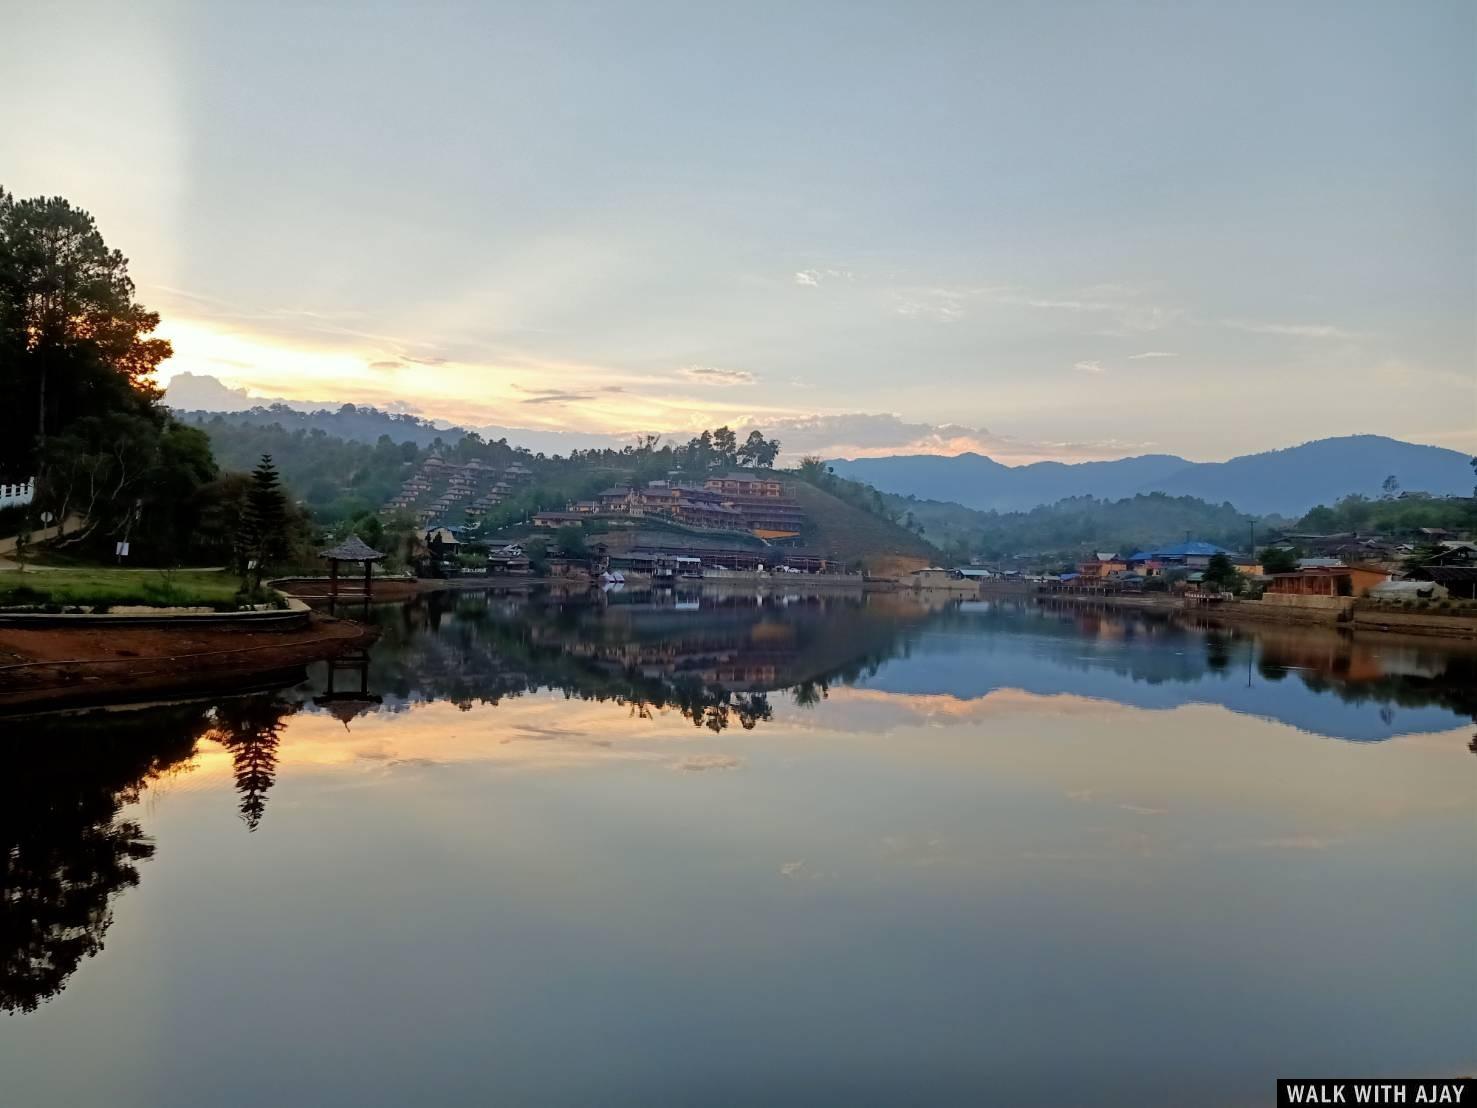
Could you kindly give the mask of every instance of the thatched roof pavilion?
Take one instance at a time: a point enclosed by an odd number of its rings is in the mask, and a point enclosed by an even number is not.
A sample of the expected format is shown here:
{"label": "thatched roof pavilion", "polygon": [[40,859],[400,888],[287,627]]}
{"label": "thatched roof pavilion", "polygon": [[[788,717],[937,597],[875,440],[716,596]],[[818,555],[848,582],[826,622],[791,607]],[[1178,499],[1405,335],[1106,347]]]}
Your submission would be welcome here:
{"label": "thatched roof pavilion", "polygon": [[320,556],[329,562],[331,596],[335,598],[339,595],[339,563],[363,564],[363,579],[362,594],[366,599],[372,594],[372,563],[383,559],[386,555],[370,547],[355,534],[350,534],[347,539],[332,547],[320,551]]}

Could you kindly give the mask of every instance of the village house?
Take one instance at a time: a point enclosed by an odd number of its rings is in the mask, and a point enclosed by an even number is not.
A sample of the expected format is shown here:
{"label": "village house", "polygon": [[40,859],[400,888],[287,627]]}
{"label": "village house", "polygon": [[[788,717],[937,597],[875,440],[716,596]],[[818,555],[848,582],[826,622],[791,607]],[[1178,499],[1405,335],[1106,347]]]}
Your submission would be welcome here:
{"label": "village house", "polygon": [[1217,554],[1228,555],[1229,551],[1212,543],[1197,541],[1189,541],[1179,544],[1136,552],[1127,559],[1127,570],[1148,577],[1157,576],[1173,570],[1202,571],[1208,567],[1211,558]]}
{"label": "village house", "polygon": [[1282,595],[1362,597],[1366,595],[1370,589],[1390,580],[1392,574],[1379,567],[1334,565],[1302,568],[1292,572],[1272,574],[1267,590],[1268,594]]}
{"label": "village house", "polygon": [[1128,561],[1112,552],[1097,552],[1090,558],[1078,563],[1077,570],[1078,574],[1083,577],[1105,578],[1114,575],[1127,573],[1129,569]]}

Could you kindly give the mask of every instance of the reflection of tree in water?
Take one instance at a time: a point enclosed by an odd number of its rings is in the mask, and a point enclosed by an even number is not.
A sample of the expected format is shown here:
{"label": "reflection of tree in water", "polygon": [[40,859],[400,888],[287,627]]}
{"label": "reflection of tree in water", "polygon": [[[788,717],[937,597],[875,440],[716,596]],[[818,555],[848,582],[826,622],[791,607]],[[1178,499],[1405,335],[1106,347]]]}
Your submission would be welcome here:
{"label": "reflection of tree in water", "polygon": [[[644,718],[666,710],[678,711],[696,726],[719,732],[735,724],[747,730],[774,717],[768,693],[780,688],[825,689],[828,683],[852,682],[877,671],[886,659],[906,650],[914,627],[855,603],[828,597],[790,605],[782,612],[751,597],[735,598],[692,613],[654,605],[593,605],[587,602],[503,602],[463,594],[450,598],[433,594],[419,603],[380,613],[382,637],[371,657],[371,684],[393,710],[395,701],[447,700],[464,709],[543,689],[557,689],[576,699],[618,702]],[[801,704],[818,700],[796,691]]]}
{"label": "reflection of tree in water", "polygon": [[103,949],[116,895],[140,882],[139,864],[154,855],[155,847],[138,822],[122,814],[151,784],[172,773],[185,771],[201,737],[213,737],[233,752],[243,817],[252,828],[259,822],[274,775],[280,721],[294,706],[261,696],[226,700],[218,704],[90,713],[7,723],[7,766],[0,778],[0,1011],[28,1012],[61,991],[82,961]]}
{"label": "reflection of tree in water", "polygon": [[[1046,602],[1035,617],[1029,605],[1014,610],[1000,605],[976,622],[1004,629],[1037,631],[1066,640],[1052,661],[1073,668],[1102,668],[1152,684],[1167,682],[1197,683],[1208,674],[1229,676],[1238,655],[1268,683],[1280,682],[1295,674],[1312,693],[1328,693],[1347,703],[1378,705],[1382,722],[1393,723],[1393,709],[1439,707],[1477,719],[1477,656],[1442,645],[1405,649],[1415,656],[1417,673],[1392,672],[1386,656],[1391,650],[1323,628],[1227,628],[1169,614],[1090,611]],[[1123,645],[1112,652],[1084,657],[1079,644],[1082,635]],[[1198,639],[1204,649],[1191,649]]]}
{"label": "reflection of tree in water", "polygon": [[135,820],[120,817],[124,807],[138,800],[147,786],[191,758],[204,721],[202,708],[143,713],[100,713],[67,721],[7,725],[18,733],[6,749],[9,764],[0,779],[0,1010],[27,1013],[61,991],[81,962],[102,950],[116,894],[139,882],[138,863],[152,856],[155,848]]}
{"label": "reflection of tree in water", "polygon": [[212,714],[212,723],[206,735],[226,748],[232,754],[235,785],[240,796],[239,811],[249,831],[256,831],[264,814],[267,794],[275,781],[280,736],[286,716],[297,708],[266,696],[228,701],[216,707]]}

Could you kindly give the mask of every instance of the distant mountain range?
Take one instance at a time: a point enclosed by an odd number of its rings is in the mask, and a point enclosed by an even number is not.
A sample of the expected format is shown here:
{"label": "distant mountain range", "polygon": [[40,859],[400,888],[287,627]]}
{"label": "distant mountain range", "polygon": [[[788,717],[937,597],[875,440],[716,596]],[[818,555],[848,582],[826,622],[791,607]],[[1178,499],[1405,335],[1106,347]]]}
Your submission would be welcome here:
{"label": "distant mountain range", "polygon": [[[1318,440],[1285,449],[1237,457],[1224,462],[1195,463],[1174,455],[1146,455],[1109,461],[1074,463],[1046,462],[1011,467],[979,454],[892,456],[831,461],[838,475],[870,484],[883,492],[954,503],[981,510],[1018,511],[1082,495],[1115,500],[1155,491],[1233,505],[1245,513],[1299,516],[1318,503],[1329,504],[1350,493],[1379,496],[1386,478],[1393,475],[1403,489],[1443,495],[1471,495],[1474,478],[1467,454],[1371,434]],[[473,429],[490,441],[502,439],[535,452],[567,454],[569,450],[626,445],[626,440],[606,435],[491,426],[464,428],[364,406],[344,405],[332,410],[323,404],[253,397],[212,377],[182,373],[170,380],[164,402],[193,421],[205,421],[219,413],[236,423],[280,424],[289,430],[317,429],[340,438],[374,443],[381,435],[425,447],[438,438],[451,444]]]}
{"label": "distant mountain range", "polygon": [[983,510],[1024,510],[1082,494],[1113,500],[1151,492],[1196,497],[1215,504],[1228,501],[1246,513],[1298,516],[1317,504],[1329,504],[1350,493],[1380,496],[1385,478],[1394,476],[1402,489],[1445,495],[1471,495],[1474,478],[1467,454],[1373,435],[1358,435],[1323,439],[1284,449],[1233,458],[1227,461],[1197,463],[1172,455],[1148,455],[1111,461],[1074,463],[1044,462],[1012,467],[973,452],[954,456],[910,455],[831,461],[837,475],[867,483],[884,492],[957,503]]}
{"label": "distant mountain range", "polygon": [[388,412],[370,406],[346,404],[335,407],[321,401],[299,401],[276,397],[252,397],[246,390],[229,387],[213,376],[181,372],[169,381],[163,402],[192,421],[202,421],[220,413],[239,423],[265,424],[278,423],[288,430],[317,429],[341,438],[372,443],[386,433],[394,442],[412,442],[424,448],[438,438],[452,444],[471,430],[490,442],[505,439],[512,445],[535,453],[566,454],[572,449],[620,448],[630,443],[630,438],[602,434],[492,425],[461,427],[408,414]]}

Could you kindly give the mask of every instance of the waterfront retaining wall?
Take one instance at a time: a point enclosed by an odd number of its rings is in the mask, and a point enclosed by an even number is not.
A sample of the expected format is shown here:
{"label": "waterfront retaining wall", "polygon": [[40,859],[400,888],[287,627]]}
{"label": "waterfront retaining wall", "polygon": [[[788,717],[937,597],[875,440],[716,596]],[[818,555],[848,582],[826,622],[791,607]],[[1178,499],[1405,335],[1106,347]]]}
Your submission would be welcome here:
{"label": "waterfront retaining wall", "polygon": [[1268,592],[1260,600],[1247,603],[1258,603],[1272,607],[1302,610],[1303,611],[1328,613],[1335,616],[1353,607],[1356,598],[1349,596],[1327,596],[1275,593]]}

